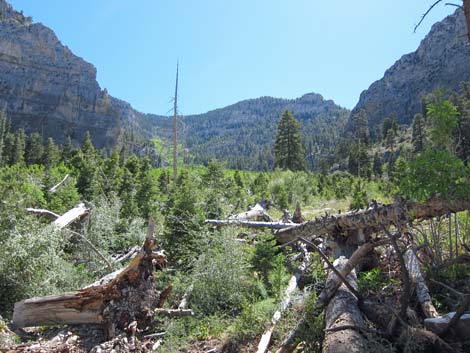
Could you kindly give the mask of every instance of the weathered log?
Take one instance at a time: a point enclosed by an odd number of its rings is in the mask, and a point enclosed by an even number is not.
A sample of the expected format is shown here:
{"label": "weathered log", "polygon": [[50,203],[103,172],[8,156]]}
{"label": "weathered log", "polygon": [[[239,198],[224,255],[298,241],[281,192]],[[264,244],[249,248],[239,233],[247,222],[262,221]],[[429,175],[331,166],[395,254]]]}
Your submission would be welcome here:
{"label": "weathered log", "polygon": [[255,220],[260,221],[260,220],[269,222],[272,221],[271,217],[265,212],[265,208],[264,204],[266,204],[266,202],[262,202],[258,203],[248,211],[247,212],[243,212],[229,217],[229,220],[246,221],[251,220]]}
{"label": "weathered log", "polygon": [[361,261],[364,257],[366,255],[376,247],[385,244],[385,241],[382,241],[374,243],[366,243],[359,247],[351,256],[346,263],[339,268],[338,271],[342,276],[332,276],[327,282],[325,287],[320,294],[317,301],[316,306],[320,308],[326,306],[329,302],[340,286],[345,282],[342,278],[346,278],[355,268]]}
{"label": "weathered log", "polygon": [[[366,347],[365,342],[365,338],[360,334],[359,330],[365,327],[364,320],[358,306],[357,298],[353,294],[343,283],[338,290],[327,306],[325,312],[325,338],[323,344],[323,353],[343,353],[364,352]],[[342,257],[335,260],[334,265],[341,271],[348,262],[346,258]],[[348,276],[347,279],[351,286],[357,288],[357,283],[355,271],[353,269]],[[328,276],[327,283],[333,279],[335,275],[331,270]],[[354,327],[358,329],[349,328]]]}
{"label": "weathered log", "polygon": [[420,203],[413,201],[396,201],[395,203],[387,205],[374,205],[365,210],[335,215],[330,215],[277,231],[277,241],[281,244],[291,241],[300,237],[308,237],[313,235],[330,237],[337,235],[347,234],[348,231],[355,232],[359,230],[364,234],[368,235],[381,232],[383,226],[395,225],[395,226],[416,220],[425,220],[450,213],[454,213],[466,210],[470,210],[470,200],[450,201],[444,201],[436,199],[431,199],[424,203]]}
{"label": "weathered log", "polygon": [[427,318],[437,317],[439,315],[432,302],[430,294],[421,271],[418,259],[412,249],[408,249],[404,255],[405,264],[409,274],[410,274],[410,278],[416,290],[416,295],[421,307],[424,314]]}
{"label": "weathered log", "polygon": [[104,324],[108,331],[108,336],[114,336],[115,328],[125,330],[131,322],[136,321],[140,327],[146,326],[152,321],[153,311],[156,301],[156,296],[153,283],[153,276],[154,266],[160,267],[164,265],[165,259],[163,252],[156,252],[152,251],[156,244],[151,223],[146,238],[139,254],[125,268],[106,276],[96,283],[77,291],[64,294],[24,300],[15,304],[13,316],[13,323],[19,327],[40,326],[64,324]]}
{"label": "weathered log", "polygon": [[234,219],[222,220],[209,220],[211,219],[205,221],[206,224],[210,224],[218,226],[232,225],[237,226],[241,226],[251,228],[259,228],[278,229],[282,229],[291,227],[295,223],[275,222],[254,221],[238,220]]}
{"label": "weathered log", "polygon": [[74,208],[68,211],[53,222],[53,224],[58,230],[62,229],[66,227],[70,224],[88,214],[90,210],[86,207],[84,203],[81,203]]}
{"label": "weathered log", "polygon": [[178,317],[193,316],[194,314],[192,310],[188,309],[170,309],[158,308],[154,310],[155,314],[171,317]]}

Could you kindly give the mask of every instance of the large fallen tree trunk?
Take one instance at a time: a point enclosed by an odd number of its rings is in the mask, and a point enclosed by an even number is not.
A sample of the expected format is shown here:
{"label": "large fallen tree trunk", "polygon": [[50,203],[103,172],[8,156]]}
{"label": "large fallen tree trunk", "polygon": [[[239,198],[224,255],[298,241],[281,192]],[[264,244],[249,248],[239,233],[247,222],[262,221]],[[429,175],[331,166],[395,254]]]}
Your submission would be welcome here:
{"label": "large fallen tree trunk", "polygon": [[[364,320],[358,306],[358,300],[346,286],[342,284],[327,306],[325,312],[325,338],[323,344],[323,353],[345,353],[362,352],[366,351],[365,346],[365,339],[359,331],[365,327]],[[348,260],[342,257],[334,261],[334,266],[340,271],[348,264]],[[347,277],[349,284],[357,289],[357,283],[354,269]],[[331,271],[328,276],[327,283],[334,280],[335,274]]]}
{"label": "large fallen tree trunk", "polygon": [[431,199],[424,203],[420,203],[413,201],[405,201],[401,200],[389,205],[383,205],[375,204],[367,209],[356,212],[352,212],[336,215],[329,215],[299,224],[286,229],[282,229],[277,232],[277,241],[282,244],[292,241],[300,237],[308,237],[312,235],[321,236],[338,236],[352,232],[360,231],[363,235],[368,235],[381,232],[384,226],[395,225],[395,226],[402,225],[414,220],[421,220],[428,219],[447,214],[466,210],[470,210],[470,201],[466,200],[454,201],[444,201],[436,199]]}
{"label": "large fallen tree trunk", "polygon": [[140,327],[145,327],[151,322],[157,297],[154,287],[153,275],[154,267],[162,267],[165,261],[165,257],[162,252],[153,251],[156,243],[153,233],[153,226],[149,225],[147,236],[140,252],[125,268],[108,275],[95,283],[78,291],[62,294],[24,300],[15,304],[13,316],[13,322],[16,326],[21,327],[69,324],[101,324],[105,325],[109,337],[114,336],[115,329],[125,330],[130,323],[136,321]]}

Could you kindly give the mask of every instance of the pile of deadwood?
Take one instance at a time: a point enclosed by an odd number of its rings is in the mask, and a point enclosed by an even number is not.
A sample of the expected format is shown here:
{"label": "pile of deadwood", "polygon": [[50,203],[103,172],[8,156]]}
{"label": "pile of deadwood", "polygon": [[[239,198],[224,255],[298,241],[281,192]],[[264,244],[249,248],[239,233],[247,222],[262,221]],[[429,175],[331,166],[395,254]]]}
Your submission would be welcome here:
{"label": "pile of deadwood", "polygon": [[[445,202],[437,199],[430,199],[426,203],[398,200],[392,204],[384,205],[373,202],[367,209],[335,215],[327,215],[295,225],[289,217],[277,222],[261,220],[266,218],[265,212],[257,205],[250,214],[244,213],[225,220],[206,220],[210,225],[235,225],[258,228],[274,228],[278,243],[283,247],[290,245],[298,249],[303,260],[296,273],[289,282],[279,308],[260,340],[257,353],[272,352],[282,353],[294,352],[302,340],[300,333],[308,323],[303,318],[279,347],[270,347],[272,334],[283,313],[288,309],[292,295],[298,283],[301,274],[308,268],[312,250],[320,255],[324,268],[328,270],[327,279],[315,305],[315,310],[319,313],[324,310],[325,325],[322,349],[324,353],[361,352],[372,351],[371,339],[396,343],[403,351],[442,352],[458,352],[462,346],[462,341],[470,341],[470,293],[462,293],[443,283],[438,283],[456,297],[456,311],[440,316],[433,304],[420,265],[415,244],[411,241],[413,224],[470,209],[470,201]],[[387,261],[395,263],[400,284],[388,298],[371,299],[362,297],[358,290],[356,272],[361,270],[368,261],[376,257],[378,248],[389,253]],[[469,252],[456,258],[455,262],[470,262]],[[299,219],[301,208],[297,207],[295,214]],[[330,262],[331,256],[335,262]]]}
{"label": "pile of deadwood", "polygon": [[[129,264],[123,268],[107,275],[98,281],[82,289],[72,292],[24,300],[15,304],[12,321],[5,330],[23,337],[28,342],[0,348],[0,352],[61,352],[65,353],[78,352],[107,353],[130,352],[153,352],[161,345],[164,332],[152,332],[155,326],[155,317],[159,316],[178,317],[192,315],[192,311],[185,308],[187,298],[184,298],[178,309],[165,309],[163,306],[172,289],[171,285],[160,293],[156,291],[154,280],[155,271],[159,271],[165,266],[166,260],[163,250],[159,249],[154,233],[155,223],[150,220],[144,244],[140,247],[134,248],[111,261],[98,250],[84,235],[66,228],[72,223],[80,220],[88,215],[89,210],[83,203],[60,216],[46,210],[28,209],[27,212],[52,218],[54,227],[72,232],[103,260],[103,264],[112,269],[116,264],[130,259]],[[24,329],[39,326],[63,327],[59,329],[52,329],[39,337]]]}
{"label": "pile of deadwood", "polygon": [[[400,200],[388,205],[373,203],[365,210],[321,217],[311,221],[294,223],[302,220],[299,206],[292,218],[286,211],[282,221],[274,222],[266,214],[264,205],[259,204],[249,211],[226,220],[207,220],[208,224],[223,225],[232,224],[250,227],[266,227],[275,229],[278,243],[284,246],[293,245],[300,251],[301,264],[289,282],[279,308],[260,340],[256,353],[273,352],[294,352],[302,340],[301,328],[309,323],[304,319],[277,347],[270,347],[272,334],[283,314],[289,307],[292,295],[298,284],[300,276],[309,267],[312,250],[318,253],[329,272],[324,288],[319,295],[315,306],[319,313],[324,310],[325,322],[323,352],[361,352],[370,351],[369,338],[372,333],[392,342],[400,342],[404,352],[410,346],[419,348],[424,352],[454,352],[459,350],[458,342],[469,339],[468,328],[470,295],[447,287],[457,298],[456,312],[440,316],[434,307],[412,243],[406,247],[403,240],[411,231],[410,224],[470,209],[470,202],[462,201],[448,202],[432,199],[425,203]],[[171,290],[171,286],[157,294],[153,274],[165,265],[165,256],[158,248],[154,234],[154,224],[150,222],[145,241],[140,249],[131,249],[132,255],[124,254],[118,258],[132,258],[127,266],[106,276],[96,283],[77,291],[59,295],[28,299],[15,304],[11,329],[21,334],[23,327],[68,325],[49,340],[26,343],[1,350],[5,352],[149,352],[158,350],[163,333],[151,333],[155,315],[181,316],[191,314],[190,310],[184,309],[186,297],[178,309],[162,309],[163,305]],[[398,294],[392,302],[374,302],[360,296],[355,272],[360,270],[365,259],[371,258],[378,247],[389,248],[394,255],[401,281]],[[32,213],[45,214],[54,219],[53,224],[60,229],[85,216],[89,210],[81,204],[60,217],[45,210],[27,210]],[[84,236],[79,236],[94,252],[100,253]],[[469,256],[463,256],[456,260],[468,262]],[[419,302],[419,308],[412,306],[413,301]]]}

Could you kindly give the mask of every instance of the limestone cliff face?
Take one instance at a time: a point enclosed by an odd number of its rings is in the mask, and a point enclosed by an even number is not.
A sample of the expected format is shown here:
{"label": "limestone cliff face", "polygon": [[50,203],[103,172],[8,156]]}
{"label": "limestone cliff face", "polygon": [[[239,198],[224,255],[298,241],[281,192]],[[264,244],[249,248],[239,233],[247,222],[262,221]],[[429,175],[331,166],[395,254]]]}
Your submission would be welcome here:
{"label": "limestone cliff face", "polygon": [[86,131],[90,131],[94,142],[98,147],[110,147],[118,141],[124,129],[136,125],[136,113],[129,104],[109,96],[105,90],[101,90],[96,80],[96,70],[93,66],[74,54],[60,42],[52,30],[40,23],[32,23],[31,19],[17,12],[4,0],[0,0],[0,108],[6,111],[15,128],[23,127],[27,132],[38,131],[43,133],[45,137],[51,136],[60,143],[68,136],[77,142],[81,142]]}
{"label": "limestone cliff face", "polygon": [[409,124],[416,113],[421,112],[422,107],[421,100],[423,96],[438,88],[457,89],[462,81],[470,81],[470,48],[467,43],[465,23],[463,11],[457,10],[454,14],[435,24],[415,52],[405,55],[386,71],[383,78],[373,83],[368,90],[362,92],[359,102],[352,112],[351,116],[361,109],[365,110],[372,126],[378,124],[391,113],[396,112],[400,122]]}

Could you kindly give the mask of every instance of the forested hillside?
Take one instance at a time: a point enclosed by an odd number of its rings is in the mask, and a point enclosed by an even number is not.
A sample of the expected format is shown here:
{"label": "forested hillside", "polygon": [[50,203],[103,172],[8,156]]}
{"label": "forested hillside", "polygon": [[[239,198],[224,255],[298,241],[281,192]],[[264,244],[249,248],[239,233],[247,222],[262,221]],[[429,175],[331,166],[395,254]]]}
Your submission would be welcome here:
{"label": "forested hillside", "polygon": [[[308,165],[312,169],[317,167],[320,158],[334,150],[340,133],[344,128],[349,111],[338,106],[332,100],[324,100],[322,95],[312,93],[293,100],[264,97],[240,102],[230,106],[199,115],[186,116],[182,118],[181,139],[182,143],[190,157],[190,161],[197,164],[205,163],[214,158],[226,162],[228,168],[233,168],[253,170],[268,170],[273,168],[274,160],[272,149],[275,137],[275,129],[279,121],[281,113],[286,109],[292,112],[302,125],[303,141],[306,148]],[[171,119],[156,118],[158,135],[168,140],[171,136]]]}

